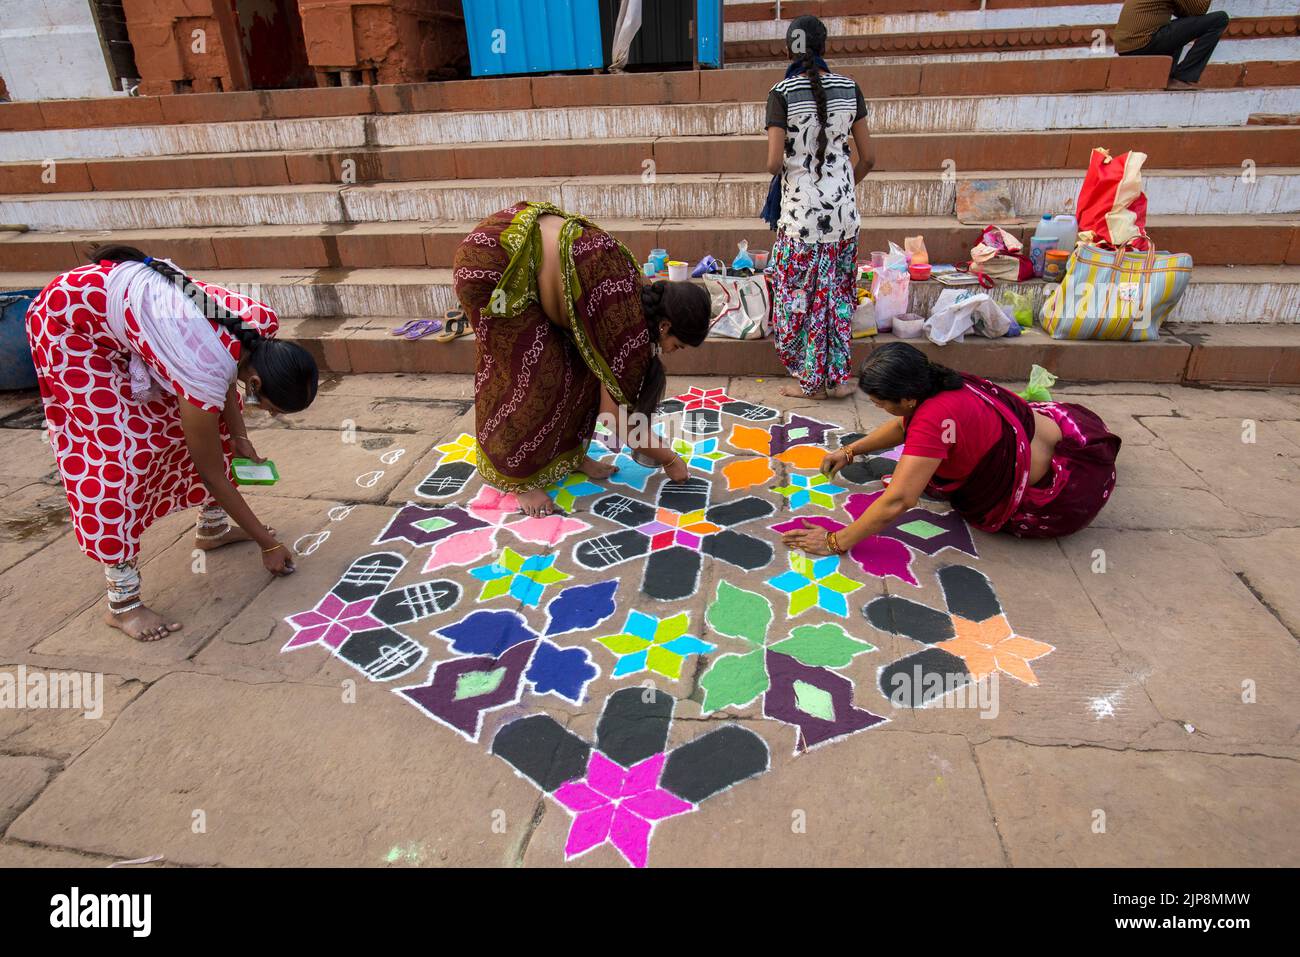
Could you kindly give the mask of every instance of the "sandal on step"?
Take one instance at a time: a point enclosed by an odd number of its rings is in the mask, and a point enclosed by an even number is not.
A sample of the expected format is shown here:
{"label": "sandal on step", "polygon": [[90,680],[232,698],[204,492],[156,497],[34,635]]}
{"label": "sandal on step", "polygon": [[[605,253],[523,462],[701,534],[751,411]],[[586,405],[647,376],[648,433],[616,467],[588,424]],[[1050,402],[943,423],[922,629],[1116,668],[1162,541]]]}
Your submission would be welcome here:
{"label": "sandal on step", "polygon": [[443,324],[440,320],[430,319],[419,319],[404,334],[405,338],[412,341],[418,340],[432,334],[438,333],[443,330]]}
{"label": "sandal on step", "polygon": [[434,336],[435,341],[442,342],[449,342],[468,334],[472,331],[470,324],[463,311],[455,308],[444,313],[444,326],[443,331]]}

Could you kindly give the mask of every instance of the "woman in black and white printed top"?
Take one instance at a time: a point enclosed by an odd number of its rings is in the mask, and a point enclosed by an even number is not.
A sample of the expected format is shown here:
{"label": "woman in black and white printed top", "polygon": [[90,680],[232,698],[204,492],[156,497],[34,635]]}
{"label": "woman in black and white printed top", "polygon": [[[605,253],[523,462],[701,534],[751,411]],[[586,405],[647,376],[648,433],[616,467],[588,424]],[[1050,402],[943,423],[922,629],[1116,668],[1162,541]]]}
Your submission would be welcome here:
{"label": "woman in black and white printed top", "polygon": [[[854,79],[831,72],[823,58],[827,34],[824,24],[814,16],[801,16],[792,21],[786,39],[792,61],[785,78],[772,88],[767,101],[768,169],[775,177],[766,215],[778,231],[768,270],[774,286],[773,325],[778,354],[799,388],[783,387],[782,394],[815,398],[851,396],[855,388],[850,360],[851,314],[855,306],[855,278],[859,224],[855,186],[874,166],[863,95]],[[857,150],[855,162],[849,141]]]}

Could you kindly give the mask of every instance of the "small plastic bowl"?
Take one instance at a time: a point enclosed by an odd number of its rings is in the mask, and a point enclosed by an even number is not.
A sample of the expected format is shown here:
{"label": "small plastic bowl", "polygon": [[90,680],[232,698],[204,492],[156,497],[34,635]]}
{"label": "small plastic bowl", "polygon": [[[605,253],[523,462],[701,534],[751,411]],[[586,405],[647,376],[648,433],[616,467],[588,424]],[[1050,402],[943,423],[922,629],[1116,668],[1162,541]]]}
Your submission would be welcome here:
{"label": "small plastic bowl", "polygon": [[927,263],[914,264],[909,266],[909,274],[912,279],[918,281],[925,281],[930,279],[931,275],[931,265]]}

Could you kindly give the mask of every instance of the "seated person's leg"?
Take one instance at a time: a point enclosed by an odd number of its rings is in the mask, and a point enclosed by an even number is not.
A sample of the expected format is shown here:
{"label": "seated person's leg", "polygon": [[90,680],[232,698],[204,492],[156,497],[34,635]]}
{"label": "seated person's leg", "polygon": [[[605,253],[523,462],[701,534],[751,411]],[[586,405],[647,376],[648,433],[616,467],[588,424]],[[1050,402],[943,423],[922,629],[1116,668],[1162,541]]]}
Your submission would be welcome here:
{"label": "seated person's leg", "polygon": [[[1173,58],[1170,79],[1191,83],[1198,80],[1220,37],[1229,23],[1229,16],[1223,12],[1216,12],[1208,15],[1178,18],[1161,27],[1144,47],[1120,55],[1167,56]],[[1181,61],[1182,52],[1189,44],[1194,44]]]}
{"label": "seated person's leg", "polygon": [[1188,39],[1194,39],[1193,44],[1181,61],[1176,63],[1171,78],[1188,83],[1197,83],[1200,78],[1230,20],[1227,13],[1220,11],[1199,17],[1183,18],[1188,21],[1197,21],[1192,26],[1195,31]]}

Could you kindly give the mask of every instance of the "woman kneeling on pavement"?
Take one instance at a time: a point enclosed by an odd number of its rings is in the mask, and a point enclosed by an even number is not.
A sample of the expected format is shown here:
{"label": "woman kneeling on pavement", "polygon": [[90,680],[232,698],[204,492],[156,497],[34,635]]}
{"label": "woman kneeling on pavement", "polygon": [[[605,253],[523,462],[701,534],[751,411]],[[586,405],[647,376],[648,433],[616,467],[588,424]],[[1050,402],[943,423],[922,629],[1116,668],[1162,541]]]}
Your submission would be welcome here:
{"label": "woman kneeling on pavement", "polygon": [[622,245],[589,220],[546,203],[520,203],[486,218],[463,240],[455,256],[453,274],[456,294],[472,324],[477,344],[475,391],[478,471],[489,485],[518,495],[521,510],[532,516],[549,514],[555,509],[544,489],[578,469],[597,480],[609,477],[614,468],[587,455],[598,415],[611,423],[628,423],[628,410],[640,415],[619,438],[662,467],[671,481],[685,481],[688,469],[680,457],[654,440],[647,423],[663,395],[667,378],[658,355],[701,345],[708,333],[711,305],[707,290],[693,282],[645,282],[634,256]]}
{"label": "woman kneeling on pavement", "polygon": [[812,527],[785,533],[784,544],[816,555],[839,554],[885,529],[916,504],[923,493],[946,500],[972,525],[987,532],[1004,531],[1022,538],[1050,538],[1068,535],[1088,525],[1107,502],[1116,482],[1115,462],[1121,443],[1098,416],[1078,404],[1028,401],[985,379],[953,371],[929,360],[923,352],[905,343],[891,343],[874,350],[864,362],[859,377],[859,389],[892,418],[865,437],[826,456],[820,470],[833,477],[857,456],[903,446],[888,487],[853,524],[835,533]]}
{"label": "woman kneeling on pavement", "polygon": [[180,628],[143,604],[138,560],[141,535],[150,524],[178,509],[199,507],[195,546],[206,550],[250,538],[260,546],[263,566],[275,576],[294,571],[290,553],[259,520],[232,482],[231,461],[235,455],[261,462],[247,435],[236,378],[268,413],[301,411],[316,395],[318,376],[315,360],[301,346],[273,340],[279,320],[266,305],[211,284],[192,280],[168,261],[152,259],[130,246],[113,245],[93,250],[90,264],[54,277],[27,311],[27,326],[51,443],[67,495],[76,536],[83,553],[104,565],[108,586],[107,623],[139,641],[155,641]]}

